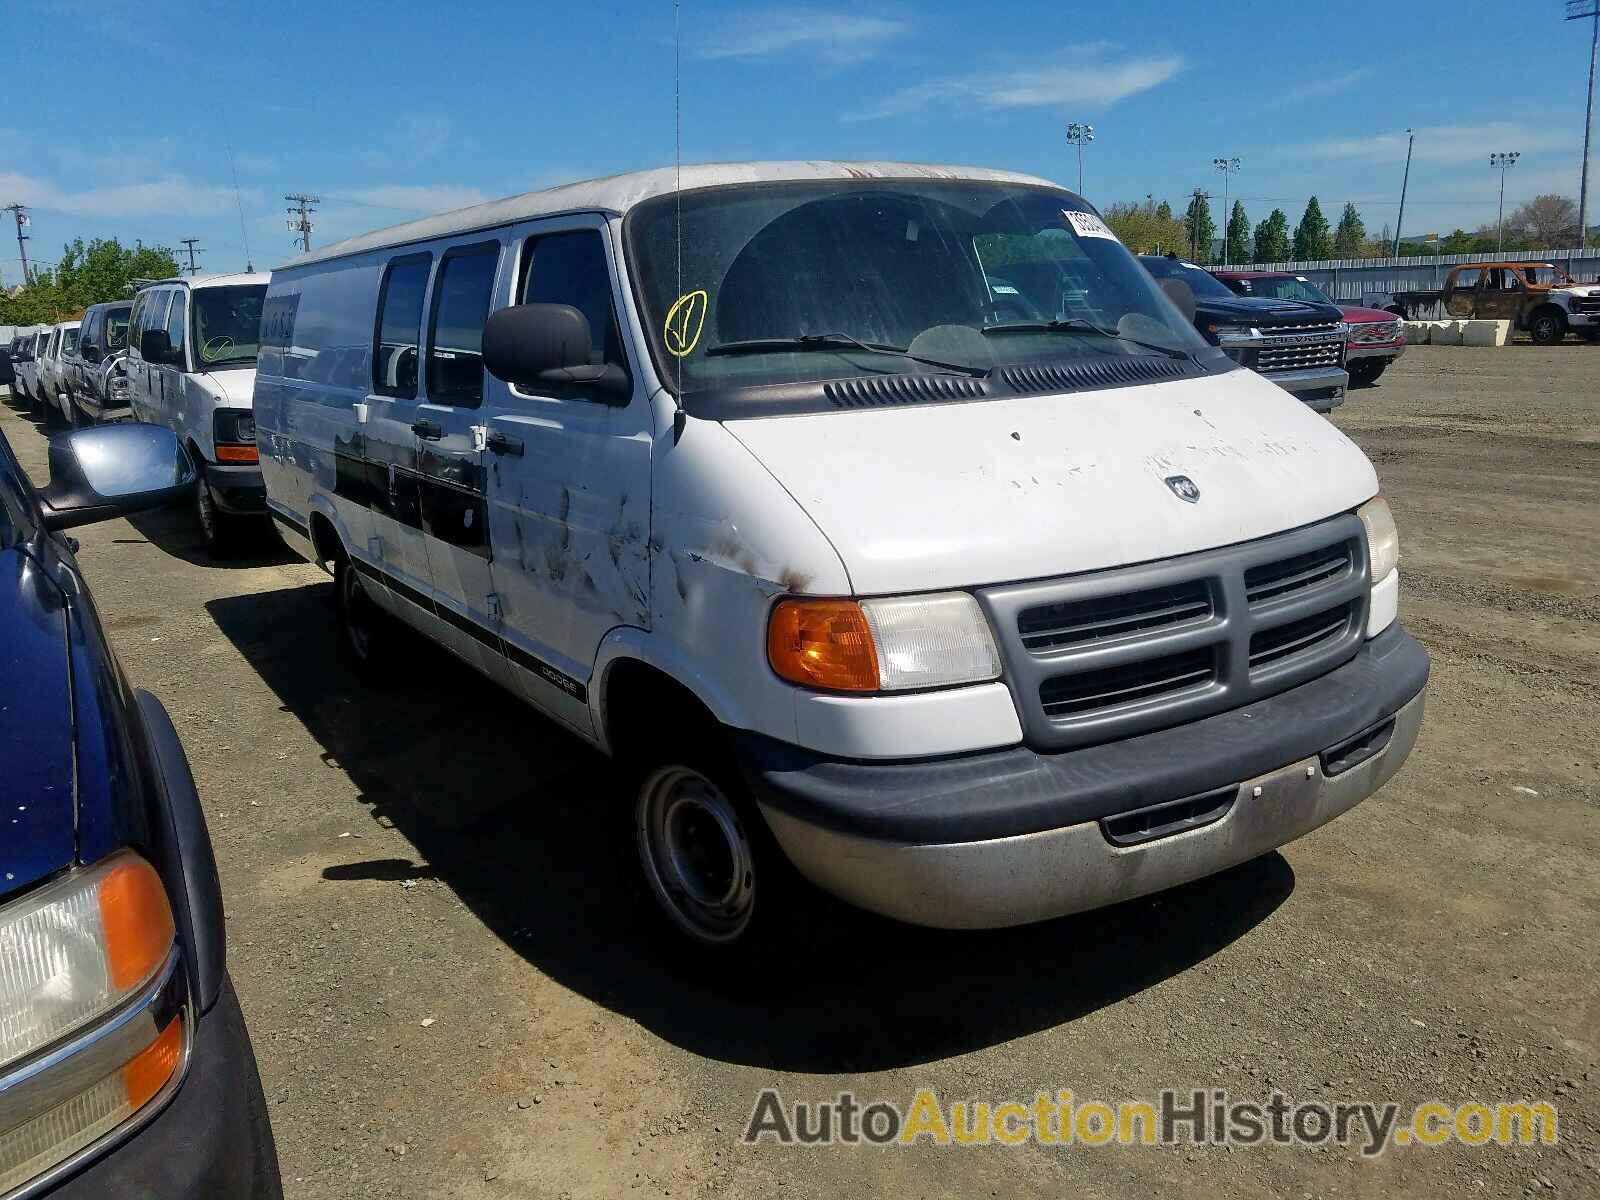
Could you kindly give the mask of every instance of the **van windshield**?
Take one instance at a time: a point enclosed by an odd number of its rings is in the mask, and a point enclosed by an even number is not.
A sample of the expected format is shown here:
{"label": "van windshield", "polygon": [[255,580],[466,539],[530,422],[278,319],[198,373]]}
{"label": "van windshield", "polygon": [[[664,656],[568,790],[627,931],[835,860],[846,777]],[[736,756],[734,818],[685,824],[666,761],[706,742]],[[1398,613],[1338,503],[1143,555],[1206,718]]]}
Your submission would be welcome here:
{"label": "van windshield", "polygon": [[889,373],[941,371],[981,374],[1007,364],[1087,354],[1142,355],[1199,352],[1206,345],[1102,222],[1071,194],[1051,188],[989,181],[909,180],[828,180],[738,185],[654,197],[631,210],[625,228],[631,270],[656,363],[668,388],[683,392]]}
{"label": "van windshield", "polygon": [[204,367],[255,363],[258,354],[261,315],[266,289],[266,284],[198,288],[191,293],[192,319],[192,340],[199,363]]}

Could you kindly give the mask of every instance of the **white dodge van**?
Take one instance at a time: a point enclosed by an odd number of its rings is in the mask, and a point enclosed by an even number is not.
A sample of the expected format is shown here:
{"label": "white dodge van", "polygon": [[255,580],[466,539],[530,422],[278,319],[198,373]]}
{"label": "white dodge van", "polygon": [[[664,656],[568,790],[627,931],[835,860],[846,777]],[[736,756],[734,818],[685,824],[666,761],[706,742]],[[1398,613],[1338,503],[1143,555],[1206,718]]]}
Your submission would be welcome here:
{"label": "white dodge van", "polygon": [[411,625],[629,766],[637,846],[648,887],[677,928],[705,943],[733,943],[785,918],[790,870],[860,906],[925,926],[988,927],[1036,921],[1168,888],[1269,851],[1344,812],[1392,777],[1412,748],[1421,723],[1428,656],[1397,624],[1397,533],[1370,462],[1335,426],[1205,342],[1089,205],[1048,181],[1006,172],[884,163],[715,164],[626,175],[537,192],[361,236],[299,258],[271,274],[254,405],[268,505],[290,544],[334,572],[347,650],[370,669],[403,665],[390,617]]}
{"label": "white dodge van", "polygon": [[227,554],[249,520],[264,521],[265,491],[259,467],[251,407],[262,304],[268,280],[267,274],[220,274],[163,280],[137,292],[129,320],[126,372],[128,403],[136,420],[167,426],[176,432],[200,471],[195,490],[195,518],[211,554]]}

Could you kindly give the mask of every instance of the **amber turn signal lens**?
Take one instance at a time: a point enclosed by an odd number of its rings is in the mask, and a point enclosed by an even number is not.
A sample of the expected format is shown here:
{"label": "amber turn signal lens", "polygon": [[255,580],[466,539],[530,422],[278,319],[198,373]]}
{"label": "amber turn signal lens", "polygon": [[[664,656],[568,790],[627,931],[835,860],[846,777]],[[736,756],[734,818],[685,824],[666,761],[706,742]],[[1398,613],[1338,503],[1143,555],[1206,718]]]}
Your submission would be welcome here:
{"label": "amber turn signal lens", "polygon": [[128,857],[110,870],[101,883],[99,901],[111,983],[119,990],[129,989],[151,975],[165,959],[174,939],[174,922],[162,882],[152,867],[140,859]]}
{"label": "amber turn signal lens", "polygon": [[782,679],[805,686],[838,691],[867,692],[879,690],[879,672],[875,648],[865,615],[855,601],[790,599],[778,603],[769,620],[768,655],[772,668]]}
{"label": "amber turn signal lens", "polygon": [[219,445],[215,447],[217,462],[236,463],[255,463],[259,461],[258,448],[253,445]]}
{"label": "amber turn signal lens", "polygon": [[122,1076],[130,1110],[137,1110],[157,1094],[172,1076],[177,1067],[183,1044],[182,1016],[175,1015],[154,1041],[123,1067]]}

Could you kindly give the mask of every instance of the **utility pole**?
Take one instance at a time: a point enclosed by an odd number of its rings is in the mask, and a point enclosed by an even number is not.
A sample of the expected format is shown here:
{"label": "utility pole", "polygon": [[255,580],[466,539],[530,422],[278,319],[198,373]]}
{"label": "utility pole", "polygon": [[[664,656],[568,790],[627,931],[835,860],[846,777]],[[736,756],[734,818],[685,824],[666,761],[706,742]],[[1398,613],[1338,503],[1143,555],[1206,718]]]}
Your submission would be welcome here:
{"label": "utility pole", "polygon": [[1240,170],[1241,160],[1237,157],[1219,157],[1213,159],[1214,169],[1223,176],[1224,184],[1224,202],[1223,247],[1222,264],[1225,268],[1229,262],[1228,249],[1228,228],[1231,221],[1231,213],[1229,209],[1229,177]]}
{"label": "utility pole", "polygon": [[1497,152],[1489,154],[1490,168],[1500,170],[1499,213],[1497,220],[1498,242],[1497,253],[1503,254],[1504,231],[1503,224],[1504,191],[1506,171],[1515,165],[1520,156],[1520,152]]}
{"label": "utility pole", "polygon": [[287,227],[290,232],[296,234],[300,241],[302,252],[309,252],[311,248],[311,236],[314,226],[310,218],[316,204],[320,203],[320,197],[310,195],[290,194],[284,198],[296,207],[288,209],[289,217]]}
{"label": "utility pole", "polygon": [[181,244],[185,246],[189,259],[189,272],[192,276],[198,274],[199,269],[195,257],[197,253],[203,253],[204,249],[195,247],[199,239],[194,237],[179,239]]}
{"label": "utility pole", "polygon": [[31,279],[28,262],[25,243],[30,237],[22,231],[31,223],[27,211],[27,206],[19,203],[14,203],[6,207],[5,211],[10,211],[15,219],[22,273],[23,283],[27,284]]}
{"label": "utility pole", "polygon": [[1411,162],[1414,143],[1414,134],[1411,128],[1407,128],[1408,146],[1399,207],[1396,222],[1393,250],[1393,256],[1398,258],[1401,239],[1401,231],[1403,223],[1404,208],[1409,177],[1409,167]]}
{"label": "utility pole", "polygon": [[1578,249],[1585,247],[1587,235],[1587,210],[1591,132],[1597,53],[1600,49],[1600,0],[1567,0],[1565,20],[1570,21],[1587,18],[1591,20],[1591,53],[1585,114],[1585,126],[1578,219]]}
{"label": "utility pole", "polygon": [[1068,143],[1077,146],[1078,190],[1080,196],[1083,190],[1083,151],[1085,146],[1094,140],[1094,129],[1092,125],[1075,122],[1066,125],[1066,136]]}

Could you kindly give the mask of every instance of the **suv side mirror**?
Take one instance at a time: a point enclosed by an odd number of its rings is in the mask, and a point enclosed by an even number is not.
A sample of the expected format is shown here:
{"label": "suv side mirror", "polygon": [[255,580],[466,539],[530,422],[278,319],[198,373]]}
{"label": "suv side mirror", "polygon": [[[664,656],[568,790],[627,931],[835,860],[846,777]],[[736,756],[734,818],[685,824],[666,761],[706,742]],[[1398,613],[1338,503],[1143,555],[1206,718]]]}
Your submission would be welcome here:
{"label": "suv side mirror", "polygon": [[491,315],[486,323],[483,338],[483,361],[489,372],[502,381],[530,388],[585,386],[625,399],[631,386],[626,372],[614,364],[593,365],[591,361],[592,338],[588,320],[577,308],[564,304],[538,303],[508,307]]}
{"label": "suv side mirror", "polygon": [[171,347],[169,337],[164,329],[147,329],[142,332],[139,346],[141,355],[146,362],[159,365],[167,362],[171,357]]}
{"label": "suv side mirror", "polygon": [[147,424],[127,423],[83,428],[51,440],[48,453],[50,484],[38,496],[46,529],[57,530],[105,520],[162,505],[189,493],[197,478],[195,466],[171,429]]}

